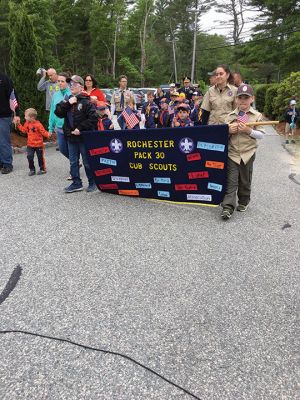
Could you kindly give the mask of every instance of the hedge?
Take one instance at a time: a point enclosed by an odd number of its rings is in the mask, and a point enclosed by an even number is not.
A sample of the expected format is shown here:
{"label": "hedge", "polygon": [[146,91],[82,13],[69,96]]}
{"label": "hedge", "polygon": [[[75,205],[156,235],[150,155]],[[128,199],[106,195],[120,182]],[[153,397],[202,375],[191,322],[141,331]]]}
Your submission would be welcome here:
{"label": "hedge", "polygon": [[267,90],[270,86],[270,84],[258,84],[260,85],[255,85],[254,90],[255,97],[255,101],[256,107],[258,111],[262,112],[264,111],[265,103],[266,92]]}
{"label": "hedge", "polygon": [[274,115],[278,118],[282,118],[285,110],[288,106],[291,99],[295,99],[298,103],[298,107],[299,109],[300,93],[300,71],[291,73],[289,77],[284,80],[279,84],[276,97],[275,97],[273,102],[274,110]]}
{"label": "hedge", "polygon": [[265,98],[265,105],[263,111],[266,116],[271,119],[275,119],[277,116],[274,111],[274,102],[275,98],[277,95],[280,84],[276,83],[269,86],[266,91]]}

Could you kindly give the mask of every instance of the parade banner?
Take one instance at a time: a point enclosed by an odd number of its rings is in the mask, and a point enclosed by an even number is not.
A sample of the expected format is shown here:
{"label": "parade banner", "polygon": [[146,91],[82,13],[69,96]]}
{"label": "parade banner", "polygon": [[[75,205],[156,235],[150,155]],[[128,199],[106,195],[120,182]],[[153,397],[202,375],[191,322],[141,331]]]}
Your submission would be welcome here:
{"label": "parade banner", "polygon": [[102,191],[114,194],[147,198],[173,202],[208,205],[219,205],[224,197],[228,149],[228,125],[215,125],[194,127],[134,130],[94,131],[82,133],[88,155],[91,168],[94,174],[97,187]]}

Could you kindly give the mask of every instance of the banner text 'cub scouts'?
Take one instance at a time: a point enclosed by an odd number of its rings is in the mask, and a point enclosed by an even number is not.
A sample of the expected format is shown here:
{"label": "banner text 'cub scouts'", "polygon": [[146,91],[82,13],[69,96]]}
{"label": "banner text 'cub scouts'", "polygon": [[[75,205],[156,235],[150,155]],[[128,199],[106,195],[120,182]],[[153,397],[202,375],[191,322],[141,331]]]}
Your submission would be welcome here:
{"label": "banner text 'cub scouts'", "polygon": [[148,198],[178,202],[199,203],[209,205],[217,205],[223,200],[225,187],[228,146],[228,128],[226,124],[216,126],[210,126],[182,128],[171,128],[150,130],[134,130],[91,132],[87,132],[83,135],[89,158],[90,165],[93,171],[98,188],[103,191],[115,194]]}

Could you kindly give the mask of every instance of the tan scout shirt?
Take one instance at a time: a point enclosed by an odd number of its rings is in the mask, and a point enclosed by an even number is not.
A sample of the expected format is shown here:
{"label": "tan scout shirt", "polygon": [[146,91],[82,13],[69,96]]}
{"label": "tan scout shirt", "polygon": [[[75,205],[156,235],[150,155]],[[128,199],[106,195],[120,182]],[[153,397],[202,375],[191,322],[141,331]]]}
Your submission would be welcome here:
{"label": "tan scout shirt", "polygon": [[[244,133],[240,133],[236,134],[229,135],[228,157],[239,165],[242,159],[245,165],[248,162],[255,152],[257,147],[257,140],[249,135]],[[251,107],[247,113],[248,117],[248,122],[254,122],[263,120],[262,114]],[[237,120],[237,116],[239,112],[239,108],[237,108],[226,117],[226,123],[231,123]],[[264,132],[263,126],[258,125],[253,127],[254,130],[258,130]]]}
{"label": "tan scout shirt", "polygon": [[124,90],[123,89],[124,95],[124,108],[121,108],[120,104],[122,91],[121,89],[116,89],[118,90],[115,90],[112,96],[111,103],[113,105],[115,105],[115,110],[118,112],[123,111],[127,106],[130,100],[133,101],[134,101],[134,97],[132,92],[129,90],[128,89]]}
{"label": "tan scout shirt", "polygon": [[227,84],[225,88],[221,92],[217,85],[211,86],[205,95],[202,103],[201,108],[209,112],[210,112],[208,123],[209,125],[214,124],[224,124],[227,116],[236,107],[235,102],[235,97],[237,92],[237,88],[233,85]]}

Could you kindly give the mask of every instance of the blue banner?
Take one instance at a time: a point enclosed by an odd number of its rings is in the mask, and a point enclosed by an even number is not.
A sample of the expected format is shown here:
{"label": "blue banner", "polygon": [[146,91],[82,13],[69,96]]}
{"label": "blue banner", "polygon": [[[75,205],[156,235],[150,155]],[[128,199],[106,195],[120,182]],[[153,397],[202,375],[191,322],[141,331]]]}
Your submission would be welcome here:
{"label": "blue banner", "polygon": [[87,151],[91,168],[95,176],[95,182],[100,190],[108,193],[131,196],[135,196],[173,202],[212,205],[220,204],[224,196],[226,177],[228,146],[228,125],[223,125],[193,127],[138,130],[101,131],[85,132],[83,136]]}

